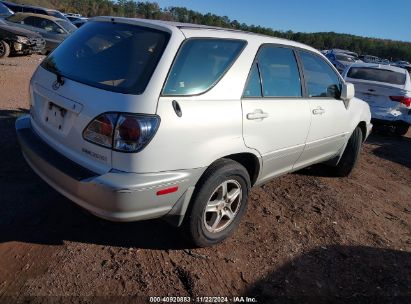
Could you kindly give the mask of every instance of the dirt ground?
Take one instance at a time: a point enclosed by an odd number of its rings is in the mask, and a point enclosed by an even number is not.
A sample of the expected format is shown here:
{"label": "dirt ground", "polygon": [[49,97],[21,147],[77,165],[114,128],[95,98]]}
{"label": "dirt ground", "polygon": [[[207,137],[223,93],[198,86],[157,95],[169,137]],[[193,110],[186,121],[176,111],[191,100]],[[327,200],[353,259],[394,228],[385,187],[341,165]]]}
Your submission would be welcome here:
{"label": "dirt ground", "polygon": [[402,138],[386,133],[373,133],[364,146],[358,166],[352,176],[345,178],[331,178],[324,167],[315,167],[281,177],[263,186],[254,188],[249,199],[248,211],[236,233],[224,243],[211,248],[193,250],[184,240],[179,231],[160,220],[121,224],[101,220],[85,212],[52,189],[35,174],[24,161],[17,143],[14,128],[14,119],[28,110],[28,82],[35,68],[41,60],[41,56],[9,58],[0,63],[0,302],[38,303],[105,302],[139,303],[148,301],[148,296],[214,296],[246,296],[255,298],[259,303],[281,303],[285,302],[306,303],[352,302],[359,303],[411,303],[411,132]]}

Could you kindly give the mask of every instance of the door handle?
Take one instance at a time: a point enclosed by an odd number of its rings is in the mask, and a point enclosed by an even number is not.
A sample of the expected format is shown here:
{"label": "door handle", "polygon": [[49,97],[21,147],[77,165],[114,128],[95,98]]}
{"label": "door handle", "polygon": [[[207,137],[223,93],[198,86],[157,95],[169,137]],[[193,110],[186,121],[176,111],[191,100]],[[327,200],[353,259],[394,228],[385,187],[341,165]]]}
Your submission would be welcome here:
{"label": "door handle", "polygon": [[321,115],[325,113],[325,111],[322,107],[318,107],[315,109],[313,109],[312,113],[315,115]]}
{"label": "door handle", "polygon": [[263,112],[263,110],[259,109],[254,110],[254,112],[250,113],[249,112],[246,116],[248,120],[261,120],[266,118],[270,115],[267,113]]}

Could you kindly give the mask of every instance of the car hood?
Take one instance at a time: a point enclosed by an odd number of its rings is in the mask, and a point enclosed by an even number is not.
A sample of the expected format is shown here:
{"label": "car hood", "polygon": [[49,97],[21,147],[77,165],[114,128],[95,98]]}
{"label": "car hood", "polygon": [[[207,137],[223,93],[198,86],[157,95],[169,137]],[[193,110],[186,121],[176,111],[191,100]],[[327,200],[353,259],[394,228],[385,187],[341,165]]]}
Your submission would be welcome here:
{"label": "car hood", "polygon": [[39,38],[41,37],[39,34],[32,31],[21,28],[16,27],[0,21],[0,30],[2,31],[6,31],[13,34],[18,35],[23,35],[23,36]]}

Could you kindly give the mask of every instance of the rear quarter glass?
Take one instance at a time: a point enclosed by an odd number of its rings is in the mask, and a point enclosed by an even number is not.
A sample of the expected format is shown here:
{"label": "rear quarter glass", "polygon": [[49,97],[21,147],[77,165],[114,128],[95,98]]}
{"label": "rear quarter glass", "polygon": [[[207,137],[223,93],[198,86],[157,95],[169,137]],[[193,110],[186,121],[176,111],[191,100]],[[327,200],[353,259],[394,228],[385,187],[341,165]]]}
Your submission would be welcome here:
{"label": "rear quarter glass", "polygon": [[199,95],[209,90],[217,83],[230,68],[239,56],[246,45],[246,41],[242,40],[217,38],[190,38],[183,43],[175,59],[165,84],[162,95],[165,96],[182,96]]}
{"label": "rear quarter glass", "polygon": [[94,87],[114,92],[137,95],[143,93],[159,61],[170,38],[170,34],[165,32],[141,26],[120,23],[92,21],[84,25],[67,39],[53,52],[44,60],[41,66],[51,72],[72,80]]}

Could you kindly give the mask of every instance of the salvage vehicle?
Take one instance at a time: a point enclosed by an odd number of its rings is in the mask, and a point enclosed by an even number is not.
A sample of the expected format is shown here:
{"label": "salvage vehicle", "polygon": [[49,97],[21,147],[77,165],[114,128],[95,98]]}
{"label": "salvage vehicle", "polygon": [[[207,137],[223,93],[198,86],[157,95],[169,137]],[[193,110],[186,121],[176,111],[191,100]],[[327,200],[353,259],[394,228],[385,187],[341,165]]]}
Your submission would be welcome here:
{"label": "salvage vehicle", "polygon": [[50,16],[68,21],[68,19],[60,11],[53,9],[49,9],[47,8],[28,5],[20,4],[4,1],[0,1],[0,4],[2,4],[7,7],[15,13],[21,12],[22,13],[29,13],[45,15]]}
{"label": "salvage vehicle", "polygon": [[35,53],[42,53],[45,48],[45,40],[38,34],[24,29],[8,26],[9,25],[0,24],[0,58],[8,57],[10,54],[15,55],[29,55]]}
{"label": "salvage vehicle", "polygon": [[373,123],[394,128],[394,132],[399,135],[405,135],[408,131],[411,120],[411,86],[410,75],[405,69],[397,67],[384,65],[362,63],[353,65],[343,73],[344,78],[355,85],[356,96],[364,100],[369,104],[371,111]]}
{"label": "salvage vehicle", "polygon": [[220,242],[234,231],[245,212],[250,188],[268,181],[274,177],[325,161],[337,176],[348,176],[356,164],[362,143],[371,131],[370,112],[367,103],[354,97],[354,85],[345,82],[338,72],[320,52],[306,45],[291,41],[233,30],[163,21],[109,17],[96,17],[79,29],[46,58],[33,75],[30,85],[30,114],[16,120],[16,131],[25,158],[36,173],[59,192],[97,216],[114,221],[134,221],[163,217],[183,229],[188,239],[198,246],[208,246]]}
{"label": "salvage vehicle", "polygon": [[341,73],[348,67],[352,64],[356,62],[356,61],[355,57],[342,53],[337,53],[331,52],[333,53],[327,53],[326,56],[335,67]]}
{"label": "salvage vehicle", "polygon": [[75,31],[77,27],[73,25],[70,21],[68,21],[53,17],[44,15],[28,13],[17,13],[4,19],[8,25],[24,28],[33,31],[38,32],[46,41],[46,51],[49,52],[53,51],[60,43]]}

